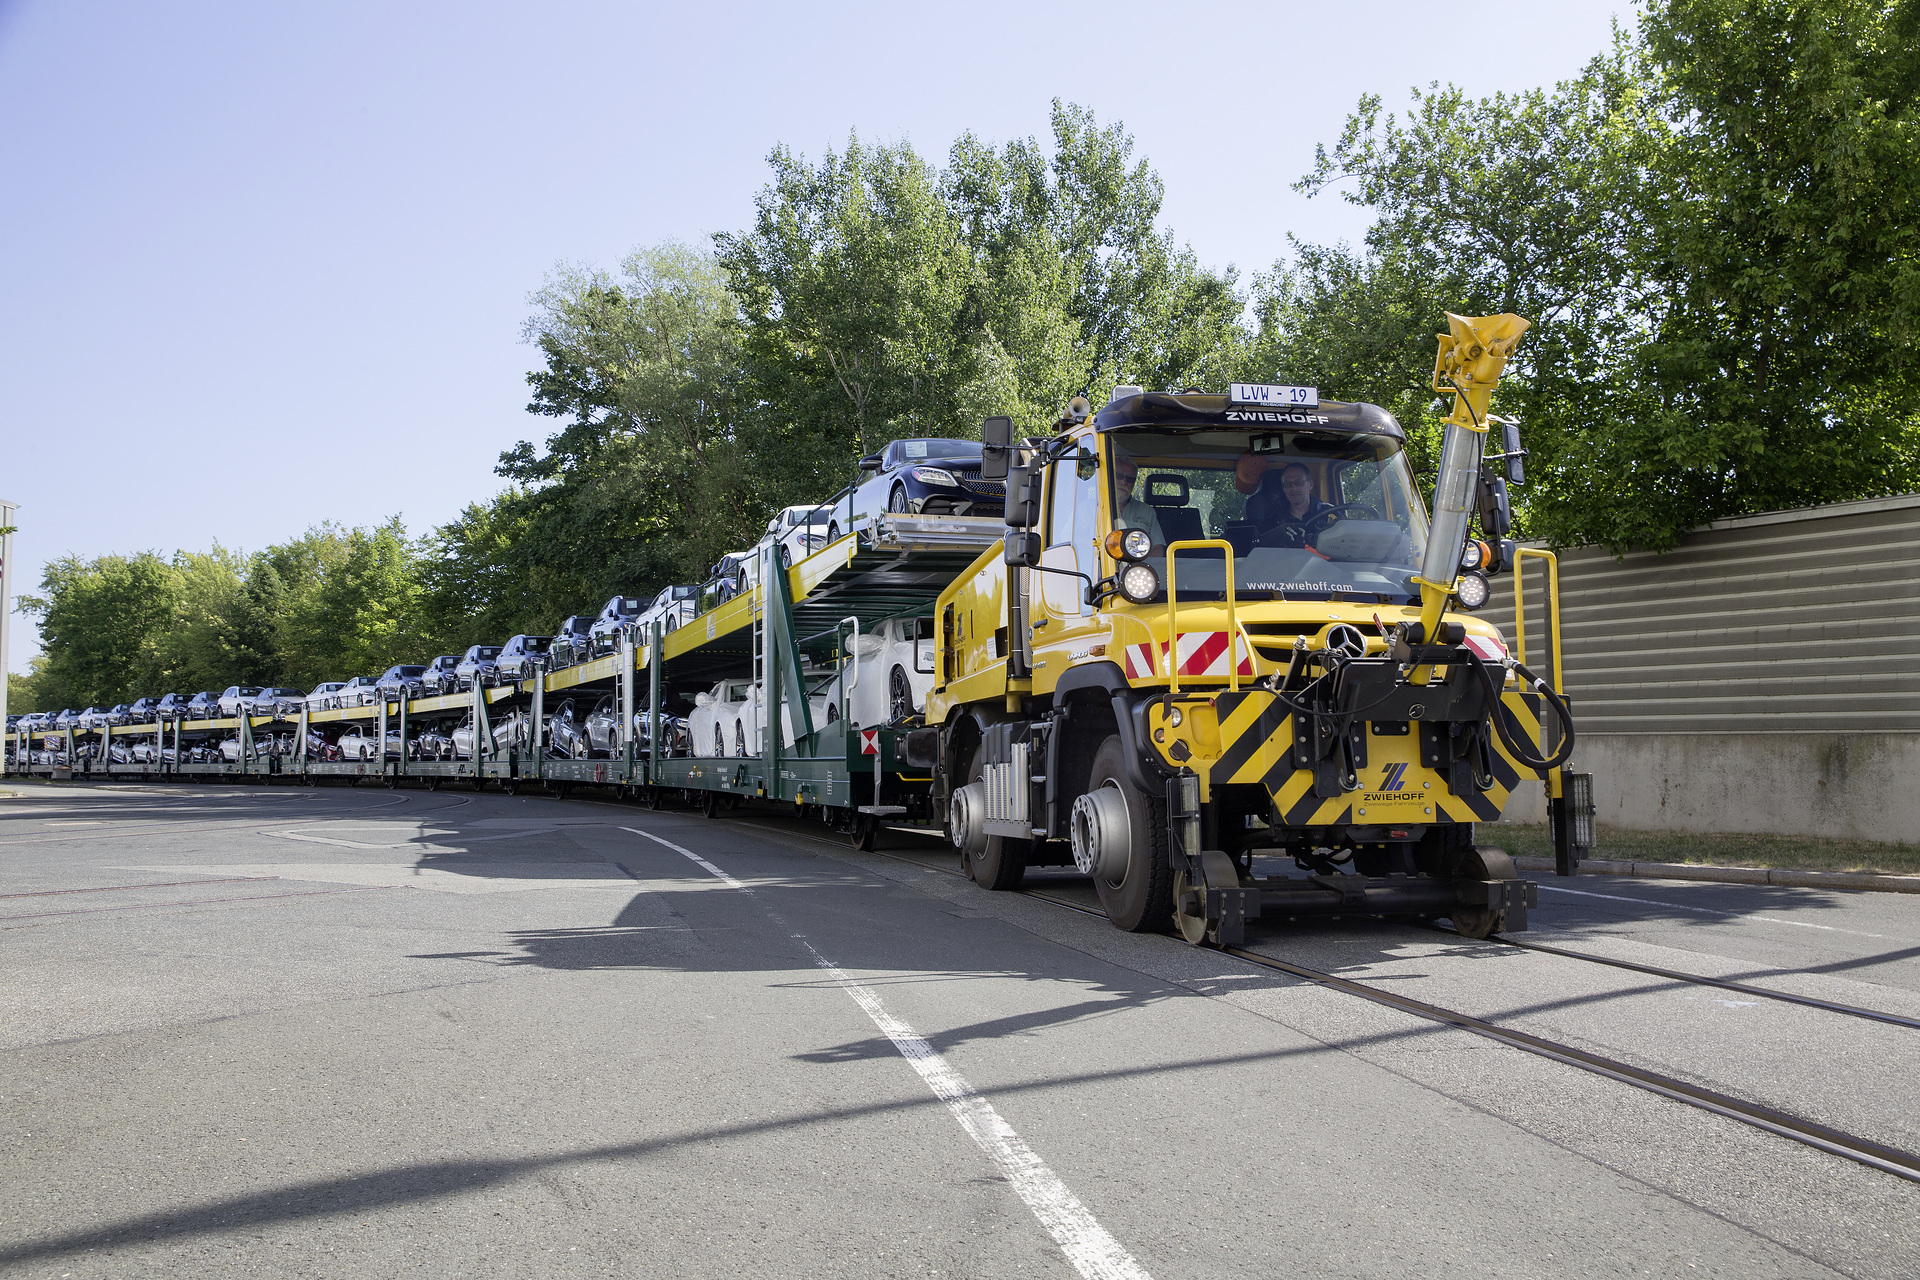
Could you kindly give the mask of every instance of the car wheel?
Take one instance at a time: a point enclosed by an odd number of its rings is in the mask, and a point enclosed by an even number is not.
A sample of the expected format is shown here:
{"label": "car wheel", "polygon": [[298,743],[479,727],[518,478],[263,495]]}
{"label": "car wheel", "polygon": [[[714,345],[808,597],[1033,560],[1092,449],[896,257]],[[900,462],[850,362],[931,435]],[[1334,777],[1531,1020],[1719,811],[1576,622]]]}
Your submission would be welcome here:
{"label": "car wheel", "polygon": [[896,665],[892,668],[889,684],[889,715],[890,723],[899,723],[914,714],[913,693],[910,681],[902,667]]}
{"label": "car wheel", "polygon": [[714,728],[715,757],[725,757],[726,753],[724,733],[717,721]]}
{"label": "car wheel", "polygon": [[827,539],[829,543],[839,540],[840,534],[837,524],[830,523],[827,535]]}
{"label": "car wheel", "polygon": [[904,514],[909,511],[908,501],[904,485],[896,484],[893,488],[889,498],[888,507],[889,513]]}
{"label": "car wheel", "polygon": [[744,731],[744,726],[742,721],[736,719],[735,728],[736,755],[740,757],[746,757],[748,753]]}

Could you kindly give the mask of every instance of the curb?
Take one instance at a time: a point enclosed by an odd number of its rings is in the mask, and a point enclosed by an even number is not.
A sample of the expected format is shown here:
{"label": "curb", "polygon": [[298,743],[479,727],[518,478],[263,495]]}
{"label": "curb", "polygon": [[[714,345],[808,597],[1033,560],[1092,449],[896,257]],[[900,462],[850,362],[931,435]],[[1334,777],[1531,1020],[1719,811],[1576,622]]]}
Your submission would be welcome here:
{"label": "curb", "polygon": [[[1581,874],[1642,878],[1684,880],[1905,893],[1920,893],[1920,876],[1730,867],[1589,859],[1580,863]],[[1552,871],[1555,867],[1554,859],[1538,857],[1515,857],[1516,868],[1531,871]]]}

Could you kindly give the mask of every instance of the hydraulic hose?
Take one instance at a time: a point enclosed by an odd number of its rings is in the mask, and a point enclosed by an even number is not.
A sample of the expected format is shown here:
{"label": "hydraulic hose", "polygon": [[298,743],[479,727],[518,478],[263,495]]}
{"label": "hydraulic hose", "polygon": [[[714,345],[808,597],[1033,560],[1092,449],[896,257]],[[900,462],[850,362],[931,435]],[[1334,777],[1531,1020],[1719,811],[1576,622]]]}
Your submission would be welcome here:
{"label": "hydraulic hose", "polygon": [[1565,764],[1570,758],[1575,740],[1575,732],[1570,712],[1563,698],[1542,679],[1517,661],[1508,663],[1533,691],[1546,699],[1553,709],[1563,729],[1563,740],[1551,757],[1536,756],[1524,742],[1524,736],[1518,739],[1508,727],[1513,715],[1500,699],[1499,688],[1489,673],[1484,659],[1469,649],[1469,658],[1488,696],[1491,706],[1490,718],[1502,742],[1516,761],[1543,774]]}

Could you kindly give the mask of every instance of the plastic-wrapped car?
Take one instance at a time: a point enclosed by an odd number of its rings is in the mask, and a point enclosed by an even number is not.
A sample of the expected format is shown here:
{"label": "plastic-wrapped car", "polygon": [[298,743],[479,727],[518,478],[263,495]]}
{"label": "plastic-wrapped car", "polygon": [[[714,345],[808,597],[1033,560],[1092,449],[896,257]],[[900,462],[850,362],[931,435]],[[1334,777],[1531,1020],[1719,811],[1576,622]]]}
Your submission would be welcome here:
{"label": "plastic-wrapped car", "polygon": [[922,711],[934,680],[935,643],[932,618],[888,619],[849,642],[850,656],[840,672],[821,691],[837,704],[844,704],[848,721],[854,726],[896,725]]}
{"label": "plastic-wrapped car", "polygon": [[[762,689],[750,680],[727,680],[695,696],[695,708],[687,721],[694,755],[758,756],[761,752]],[[818,688],[829,678],[823,673],[808,673],[809,707],[816,730],[838,716],[832,700],[822,695]],[[780,709],[783,745],[792,745],[796,736],[790,709],[783,699]]]}

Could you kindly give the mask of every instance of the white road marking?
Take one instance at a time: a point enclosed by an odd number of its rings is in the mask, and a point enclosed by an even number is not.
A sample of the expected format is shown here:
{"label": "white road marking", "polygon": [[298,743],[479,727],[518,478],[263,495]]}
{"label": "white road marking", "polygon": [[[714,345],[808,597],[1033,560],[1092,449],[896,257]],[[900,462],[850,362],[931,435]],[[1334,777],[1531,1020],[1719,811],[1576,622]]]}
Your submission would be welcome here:
{"label": "white road marking", "polygon": [[[844,990],[892,1043],[980,1148],[999,1166],[1014,1189],[1082,1277],[1092,1280],[1151,1280],[1150,1274],[1106,1229],[985,1098],[975,1091],[941,1054],[906,1023],[887,1010],[877,995],[824,957],[801,935],[791,934],[809,952],[816,964]],[[679,853],[728,886],[751,895],[752,889],[690,850],[643,830],[621,827]]]}
{"label": "white road marking", "polygon": [[440,860],[430,867],[411,862],[295,863],[204,866],[122,867],[129,870],[188,872],[216,875],[268,875],[288,880],[392,888],[404,887],[463,894],[482,894],[547,890],[632,890],[632,881],[604,863],[581,861],[563,862],[457,858]]}
{"label": "white road marking", "polygon": [[[558,828],[543,828],[470,836],[451,831],[437,831],[429,835],[418,832],[411,838],[395,843],[378,844],[331,837],[297,830],[268,831],[261,834],[298,841],[367,850],[410,849],[425,851],[438,851],[455,850],[475,842],[511,839],[553,831]],[[459,842],[456,846],[434,843],[438,838],[450,838]]]}
{"label": "white road marking", "polygon": [[1816,929],[1870,938],[1883,938],[1887,936],[1832,926],[1744,912],[1732,911],[1647,899],[1569,889],[1554,885],[1541,884],[1539,888],[1553,892],[1616,901],[1658,906],[1671,909],[1730,918]]}

